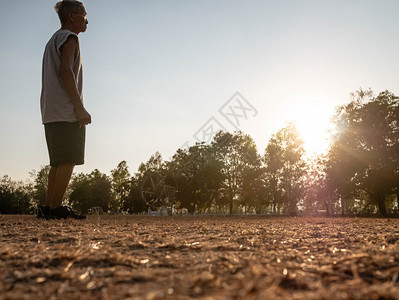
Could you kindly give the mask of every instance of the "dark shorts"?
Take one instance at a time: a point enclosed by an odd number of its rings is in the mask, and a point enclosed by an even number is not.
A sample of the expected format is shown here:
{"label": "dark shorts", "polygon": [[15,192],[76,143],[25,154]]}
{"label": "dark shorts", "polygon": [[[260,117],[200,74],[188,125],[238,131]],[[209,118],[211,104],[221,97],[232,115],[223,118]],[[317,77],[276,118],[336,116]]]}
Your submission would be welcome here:
{"label": "dark shorts", "polygon": [[45,128],[45,133],[47,144],[50,160],[50,166],[55,167],[61,164],[68,163],[76,165],[82,165],[84,162],[85,138],[85,125],[81,129],[79,126],[79,122],[56,122],[44,124]]}

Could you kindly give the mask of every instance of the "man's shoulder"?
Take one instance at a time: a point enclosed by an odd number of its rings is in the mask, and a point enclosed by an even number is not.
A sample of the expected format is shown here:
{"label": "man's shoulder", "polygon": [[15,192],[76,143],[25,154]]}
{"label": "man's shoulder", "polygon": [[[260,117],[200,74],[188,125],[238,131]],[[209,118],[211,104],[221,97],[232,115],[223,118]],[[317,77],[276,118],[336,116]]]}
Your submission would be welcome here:
{"label": "man's shoulder", "polygon": [[58,30],[53,34],[53,38],[62,38],[60,39],[65,38],[71,36],[73,36],[77,38],[78,40],[78,35],[75,33],[69,30],[64,29],[60,29]]}
{"label": "man's shoulder", "polygon": [[65,42],[71,38],[76,41],[77,44],[79,44],[79,40],[77,35],[73,32],[65,29],[58,29],[52,36],[49,40],[46,46],[46,48],[53,49],[57,51],[58,52]]}

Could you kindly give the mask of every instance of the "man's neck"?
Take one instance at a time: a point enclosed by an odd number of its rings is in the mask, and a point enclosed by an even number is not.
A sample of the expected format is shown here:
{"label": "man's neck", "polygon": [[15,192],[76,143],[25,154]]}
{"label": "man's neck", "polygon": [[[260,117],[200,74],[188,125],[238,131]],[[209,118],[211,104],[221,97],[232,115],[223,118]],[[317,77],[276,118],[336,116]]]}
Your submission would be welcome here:
{"label": "man's neck", "polygon": [[78,34],[80,33],[73,30],[73,26],[72,25],[67,23],[68,24],[63,24],[61,27],[62,30],[68,30],[77,34]]}

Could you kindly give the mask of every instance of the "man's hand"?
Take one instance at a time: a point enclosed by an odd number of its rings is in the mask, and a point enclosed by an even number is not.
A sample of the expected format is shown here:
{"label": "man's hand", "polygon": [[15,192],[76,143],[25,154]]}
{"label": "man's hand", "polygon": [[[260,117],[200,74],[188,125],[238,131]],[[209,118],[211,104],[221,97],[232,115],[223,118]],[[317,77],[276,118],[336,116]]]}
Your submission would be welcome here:
{"label": "man's hand", "polygon": [[75,112],[76,112],[80,127],[82,127],[86,125],[91,124],[91,116],[83,106],[82,104],[82,106],[78,106],[78,108],[75,108]]}

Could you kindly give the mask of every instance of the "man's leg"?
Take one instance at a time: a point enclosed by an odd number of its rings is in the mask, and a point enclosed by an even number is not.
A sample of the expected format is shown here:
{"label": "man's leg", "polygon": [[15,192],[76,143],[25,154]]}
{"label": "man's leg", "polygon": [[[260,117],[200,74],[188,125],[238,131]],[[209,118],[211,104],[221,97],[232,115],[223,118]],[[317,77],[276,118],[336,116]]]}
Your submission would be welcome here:
{"label": "man's leg", "polygon": [[46,200],[46,205],[49,206],[50,206],[51,202],[51,198],[54,192],[55,182],[56,177],[57,167],[51,167],[49,172],[48,179],[48,186]]}
{"label": "man's leg", "polygon": [[51,168],[49,173],[48,188],[48,199],[47,201],[51,208],[55,208],[62,205],[62,201],[73,172],[74,164],[62,164],[58,166]]}

